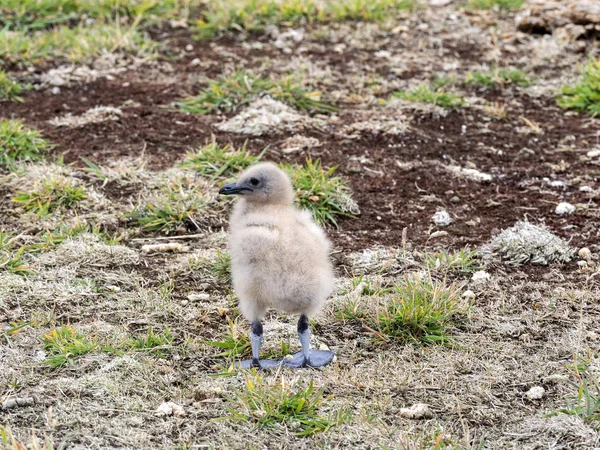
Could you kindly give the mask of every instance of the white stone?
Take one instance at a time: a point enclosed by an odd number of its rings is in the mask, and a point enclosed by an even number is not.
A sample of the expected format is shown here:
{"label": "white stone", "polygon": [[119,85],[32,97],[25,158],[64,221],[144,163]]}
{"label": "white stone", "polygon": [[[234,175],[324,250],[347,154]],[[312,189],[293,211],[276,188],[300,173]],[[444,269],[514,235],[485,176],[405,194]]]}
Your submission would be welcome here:
{"label": "white stone", "polygon": [[600,149],[596,149],[594,150],[588,151],[587,154],[588,157],[593,158],[600,156]]}
{"label": "white stone", "polygon": [[165,402],[160,405],[155,411],[155,415],[160,416],[169,416],[174,415],[180,417],[186,416],[183,407],[173,402]]}
{"label": "white stone", "polygon": [[401,408],[398,414],[402,417],[410,419],[418,419],[431,418],[433,415],[428,405],[427,404],[417,403],[408,408]]}
{"label": "white stone", "polygon": [[466,290],[462,295],[463,298],[468,299],[473,299],[477,296],[476,295],[472,290]]}
{"label": "white stone", "polygon": [[543,398],[545,394],[545,390],[543,387],[539,386],[533,386],[528,392],[527,390],[526,396],[531,400],[539,400]]}
{"label": "white stone", "polygon": [[579,191],[583,192],[590,193],[594,192],[594,189],[589,186],[580,186]]}
{"label": "white stone", "polygon": [[444,210],[440,210],[435,213],[432,217],[432,221],[435,225],[440,226],[446,226],[451,225],[452,221],[451,217],[448,212]]}
{"label": "white stone", "polygon": [[491,275],[487,272],[483,270],[481,270],[475,272],[472,277],[472,281],[475,283],[481,283],[487,281],[491,279]]}
{"label": "white stone", "polygon": [[578,256],[583,259],[586,260],[587,260],[591,259],[592,255],[592,253],[589,248],[585,247],[582,247],[578,252]]}
{"label": "white stone", "polygon": [[205,301],[210,299],[210,295],[207,293],[192,293],[187,296],[188,300],[192,301]]}
{"label": "white stone", "polygon": [[561,202],[556,206],[555,213],[558,215],[568,215],[572,214],[576,210],[575,206],[567,202]]}

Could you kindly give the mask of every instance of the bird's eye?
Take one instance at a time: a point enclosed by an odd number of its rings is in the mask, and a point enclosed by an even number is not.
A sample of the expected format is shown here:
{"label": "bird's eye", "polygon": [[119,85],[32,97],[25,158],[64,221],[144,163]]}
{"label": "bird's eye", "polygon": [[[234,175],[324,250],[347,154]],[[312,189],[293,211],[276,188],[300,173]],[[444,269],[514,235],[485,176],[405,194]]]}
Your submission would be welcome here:
{"label": "bird's eye", "polygon": [[258,179],[253,177],[253,178],[250,179],[250,184],[253,186],[258,186],[260,182]]}

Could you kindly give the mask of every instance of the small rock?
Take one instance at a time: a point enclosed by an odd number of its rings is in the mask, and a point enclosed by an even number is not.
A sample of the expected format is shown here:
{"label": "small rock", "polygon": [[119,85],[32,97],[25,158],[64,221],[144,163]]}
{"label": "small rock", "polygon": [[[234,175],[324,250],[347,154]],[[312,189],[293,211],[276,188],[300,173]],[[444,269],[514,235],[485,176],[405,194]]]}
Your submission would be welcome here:
{"label": "small rock", "polygon": [[0,410],[6,410],[14,408],[19,407],[31,406],[35,404],[35,397],[12,397],[3,402],[0,406]]}
{"label": "small rock", "polygon": [[596,149],[587,152],[587,156],[590,158],[594,158],[600,156],[600,149]]}
{"label": "small rock", "polygon": [[173,402],[165,402],[160,405],[155,411],[155,415],[160,416],[169,416],[174,415],[180,417],[186,416],[183,407]]}
{"label": "small rock", "polygon": [[578,252],[578,256],[583,259],[586,260],[590,260],[592,256],[592,253],[589,248],[585,247],[582,247]]}
{"label": "small rock", "polygon": [[440,231],[436,231],[432,233],[431,234],[429,237],[431,239],[437,238],[444,237],[448,235],[448,232],[441,230]]}
{"label": "small rock", "polygon": [[427,404],[417,403],[408,408],[401,408],[398,414],[402,417],[410,419],[424,419],[434,417],[428,405]]}
{"label": "small rock", "polygon": [[205,301],[210,299],[210,295],[207,293],[192,293],[187,296],[188,300],[193,302],[196,301]]}
{"label": "small rock", "polygon": [[473,299],[477,296],[476,295],[472,290],[466,290],[462,295],[463,298],[468,299]]}
{"label": "small rock", "polygon": [[539,400],[543,398],[545,394],[545,390],[543,387],[539,386],[534,386],[528,391],[526,393],[527,398],[531,400]]}
{"label": "small rock", "polygon": [[580,186],[579,191],[582,192],[590,193],[594,192],[594,189],[589,186]]}
{"label": "small rock", "polygon": [[185,50],[189,52],[193,51],[194,49],[194,48],[192,44],[188,44],[187,46],[186,44]]}
{"label": "small rock", "polygon": [[60,94],[61,91],[59,87],[56,86],[51,89],[51,93],[54,95],[56,95]]}
{"label": "small rock", "polygon": [[472,281],[475,283],[481,283],[487,281],[491,279],[491,275],[487,272],[482,270],[475,272],[472,277]]}
{"label": "small rock", "polygon": [[543,380],[544,383],[554,383],[567,382],[569,379],[569,377],[565,375],[557,374],[553,374],[546,376]]}
{"label": "small rock", "polygon": [[197,66],[201,64],[201,60],[198,58],[194,58],[190,63],[191,66]]}
{"label": "small rock", "polygon": [[448,212],[444,210],[440,210],[435,213],[432,217],[432,221],[435,225],[440,226],[446,226],[451,225],[452,221],[451,217]]}
{"label": "small rock", "polygon": [[582,260],[581,260],[577,262],[577,264],[580,268],[584,268],[588,265],[586,261]]}
{"label": "small rock", "polygon": [[459,203],[460,201],[460,197],[456,196],[454,196],[449,200],[453,203]]}
{"label": "small rock", "polygon": [[557,205],[555,212],[558,215],[568,215],[572,214],[576,210],[575,206],[567,202],[562,202]]}
{"label": "small rock", "polygon": [[151,253],[159,253],[168,252],[179,253],[187,251],[188,247],[182,244],[178,243],[164,243],[162,244],[151,244],[143,245],[141,251],[146,254]]}

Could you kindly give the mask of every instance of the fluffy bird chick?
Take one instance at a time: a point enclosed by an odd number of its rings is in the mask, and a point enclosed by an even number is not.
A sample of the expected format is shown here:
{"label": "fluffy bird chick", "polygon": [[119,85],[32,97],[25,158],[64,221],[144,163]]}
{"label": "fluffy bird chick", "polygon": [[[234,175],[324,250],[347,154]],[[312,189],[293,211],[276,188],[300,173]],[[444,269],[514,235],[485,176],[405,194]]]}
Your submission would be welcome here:
{"label": "fluffy bird chick", "polygon": [[[251,167],[241,174],[237,182],[223,186],[218,193],[226,195],[240,195],[231,215],[229,243],[233,284],[240,300],[240,310],[251,323],[252,360],[241,362],[244,368],[254,367],[269,368],[282,364],[290,367],[321,366],[328,364],[333,358],[333,351],[310,350],[310,333],[308,317],[320,310],[333,287],[334,276],[329,256],[330,245],[323,231],[313,220],[309,212],[299,210],[293,206],[294,194],[291,182],[285,173],[272,163],[260,163]],[[260,360],[259,353],[263,332],[261,320],[269,308],[293,314],[299,314],[298,330],[302,351],[284,361]]]}

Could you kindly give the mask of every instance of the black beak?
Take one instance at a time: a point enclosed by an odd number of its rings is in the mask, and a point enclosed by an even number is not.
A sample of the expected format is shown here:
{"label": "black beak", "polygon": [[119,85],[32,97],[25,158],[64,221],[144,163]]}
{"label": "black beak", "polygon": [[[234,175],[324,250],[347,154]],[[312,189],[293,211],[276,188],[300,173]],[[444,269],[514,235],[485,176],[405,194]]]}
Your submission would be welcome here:
{"label": "black beak", "polygon": [[253,191],[253,189],[243,184],[239,185],[236,183],[230,183],[220,188],[219,193],[219,194],[224,195],[233,195],[240,194],[244,191]]}

